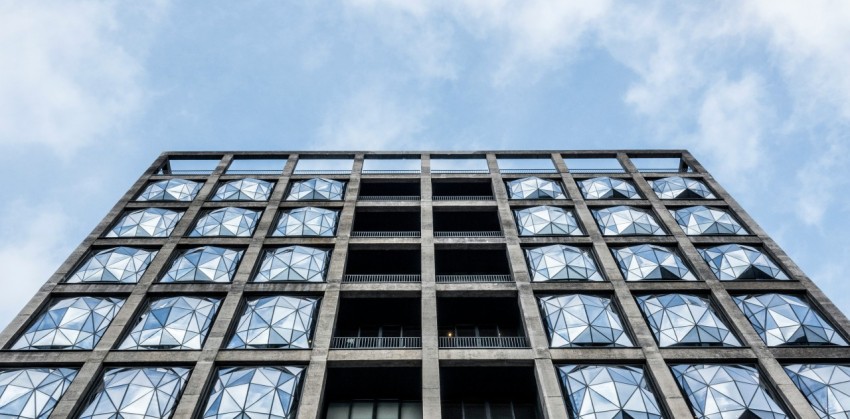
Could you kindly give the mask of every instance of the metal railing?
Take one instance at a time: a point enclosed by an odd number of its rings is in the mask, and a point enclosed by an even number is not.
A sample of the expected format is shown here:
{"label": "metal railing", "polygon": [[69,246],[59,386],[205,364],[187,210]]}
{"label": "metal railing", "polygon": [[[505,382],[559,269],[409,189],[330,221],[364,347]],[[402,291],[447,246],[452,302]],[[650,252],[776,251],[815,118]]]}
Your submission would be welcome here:
{"label": "metal railing", "polygon": [[625,170],[621,168],[619,169],[614,168],[602,169],[603,168],[596,169],[591,168],[587,169],[568,169],[568,172],[575,173],[625,173]]}
{"label": "metal railing", "polygon": [[639,168],[637,172],[642,172],[665,173],[688,173],[692,172],[690,168],[683,170],[676,168],[668,168],[664,169],[652,168]]}
{"label": "metal railing", "polygon": [[343,276],[342,282],[349,283],[385,283],[389,282],[410,283],[416,283],[421,281],[421,276],[418,274],[347,274]]}
{"label": "metal railing", "polygon": [[431,198],[435,201],[493,201],[495,197],[491,196],[473,196],[451,195],[444,195],[442,196],[434,196]]}
{"label": "metal railing", "polygon": [[557,169],[551,168],[547,169],[500,169],[500,173],[511,174],[535,174],[539,173],[548,174],[553,174],[558,173]]}
{"label": "metal railing", "polygon": [[525,337],[439,337],[439,348],[524,348],[529,347]]}
{"label": "metal railing", "polygon": [[499,237],[503,237],[503,233],[500,231],[434,231],[434,237],[464,238],[476,238]]}
{"label": "metal railing", "polygon": [[283,169],[256,169],[234,170],[227,170],[224,175],[243,174],[260,174],[273,175],[277,175],[282,173]]}
{"label": "metal railing", "polygon": [[365,169],[361,171],[364,174],[420,174],[422,170],[414,169]]}
{"label": "metal railing", "polygon": [[412,195],[408,196],[404,195],[360,195],[357,200],[366,201],[418,201],[421,199],[419,195],[414,196]]}
{"label": "metal railing", "polygon": [[351,231],[351,237],[368,238],[420,238],[420,231]]}
{"label": "metal railing", "polygon": [[330,346],[333,349],[362,349],[385,348],[421,348],[421,337],[333,337]]}
{"label": "metal railing", "polygon": [[352,170],[300,170],[296,169],[292,174],[299,175],[350,175]]}
{"label": "metal railing", "polygon": [[489,174],[489,170],[485,169],[447,169],[433,170],[432,168],[431,173],[438,174]]}
{"label": "metal railing", "polygon": [[442,283],[467,283],[506,282],[513,282],[511,275],[436,275],[435,282]]}
{"label": "metal railing", "polygon": [[156,173],[158,175],[209,175],[213,173],[213,169],[205,169],[203,170],[161,170]]}

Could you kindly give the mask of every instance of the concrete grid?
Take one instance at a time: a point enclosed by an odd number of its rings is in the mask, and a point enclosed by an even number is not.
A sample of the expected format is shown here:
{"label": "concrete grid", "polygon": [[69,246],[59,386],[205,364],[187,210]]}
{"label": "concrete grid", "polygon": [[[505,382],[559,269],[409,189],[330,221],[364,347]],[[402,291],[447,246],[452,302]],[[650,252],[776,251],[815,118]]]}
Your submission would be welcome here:
{"label": "concrete grid", "polygon": [[[803,296],[846,337],[850,322],[691,155],[683,150],[613,151],[339,152],[169,152],[161,154],[0,335],[0,347],[8,348],[52,298],[76,295],[117,295],[127,300],[93,351],[0,351],[0,368],[15,366],[67,366],[81,369],[50,417],[63,418],[76,415],[105,367],[133,365],[192,367],[192,373],[175,411],[176,419],[200,416],[218,366],[295,364],[307,366],[298,407],[298,419],[322,418],[324,386],[329,366],[421,366],[423,417],[441,418],[439,367],[456,366],[524,366],[534,368],[541,411],[549,419],[569,417],[555,366],[566,362],[642,365],[667,416],[679,418],[693,416],[670,370],[671,364],[730,362],[756,365],[786,411],[796,418],[818,417],[782,369],[783,362],[850,362],[850,347],[766,347],[729,294],[780,291]],[[114,351],[126,328],[131,327],[147,300],[158,295],[201,294],[223,297],[219,312],[201,351]],[[421,296],[422,349],[329,349],[341,296],[356,297]],[[276,293],[297,293],[322,297],[310,350],[223,350],[245,297]],[[516,296],[529,349],[439,349],[437,334],[437,297]],[[562,292],[586,292],[612,296],[636,344],[636,348],[550,348],[536,295]],[[633,296],[640,293],[680,291],[709,296],[744,346],[738,348],[659,348]],[[298,158],[353,157],[352,173],[320,176],[347,182],[343,202],[310,202],[306,204],[341,210],[335,238],[272,238],[268,235],[280,209],[305,206],[304,202],[282,200],[291,181],[317,176],[293,174]],[[409,245],[421,248],[421,283],[342,283],[349,246]],[[249,283],[263,247],[298,243],[333,249],[326,283]],[[436,283],[434,265],[435,246],[470,248],[491,245],[505,246],[514,283]],[[198,284],[156,283],[177,249],[212,243],[246,250],[232,283]],[[138,284],[62,284],[63,279],[95,248],[122,245],[160,249]],[[606,282],[531,282],[522,246],[555,243],[592,247]],[[720,243],[740,243],[763,247],[793,280],[789,281],[718,281],[698,253],[696,247]],[[608,246],[648,243],[676,247],[699,281],[663,281],[625,282]],[[561,178],[568,200],[508,200],[505,181],[527,176],[500,172],[497,157],[550,157],[558,173],[538,175],[545,178]],[[714,191],[716,200],[659,200],[646,180],[672,175],[638,171],[629,157],[680,158],[692,171],[675,175],[700,179]],[[350,238],[355,207],[419,207],[421,214],[421,238]],[[504,238],[435,238],[432,217],[435,207],[482,207],[497,209]],[[252,238],[188,238],[186,234],[202,212],[225,205],[264,210]],[[519,237],[512,209],[537,205],[551,205],[572,209],[587,235],[563,237]],[[752,235],[744,236],[686,236],[666,209],[691,205],[705,205],[729,209]],[[186,211],[169,238],[102,238],[125,211],[145,207],[180,209]],[[591,213],[593,208],[628,205],[651,210],[669,235],[618,237],[602,236]],[[276,182],[268,202],[207,202],[219,182],[248,176]],[[203,182],[203,187],[192,202],[134,202],[134,198],[149,182],[177,177]],[[644,198],[640,200],[584,200],[575,181],[602,175],[630,179]],[[357,201],[362,179],[420,181],[421,201]],[[490,181],[495,201],[433,201],[431,181],[441,179]],[[364,157],[420,157],[422,174],[362,174]],[[488,174],[431,173],[431,157],[486,157]],[[234,157],[287,159],[281,174],[225,174]],[[218,158],[218,166],[210,174],[156,174],[169,159]],[[563,158],[581,158],[616,158],[625,170],[621,173],[571,173]]]}

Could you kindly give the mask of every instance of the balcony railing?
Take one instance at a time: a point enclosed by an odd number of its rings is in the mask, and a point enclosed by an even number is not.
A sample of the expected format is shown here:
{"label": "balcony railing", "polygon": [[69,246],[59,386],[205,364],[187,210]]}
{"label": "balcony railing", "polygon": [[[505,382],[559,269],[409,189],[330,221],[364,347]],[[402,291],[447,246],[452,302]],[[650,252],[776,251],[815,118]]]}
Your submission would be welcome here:
{"label": "balcony railing", "polygon": [[558,173],[557,169],[551,168],[543,168],[539,169],[500,169],[500,173],[509,174],[553,174]]}
{"label": "balcony railing", "polygon": [[179,169],[175,170],[173,169],[168,171],[164,170],[161,170],[155,174],[160,175],[209,175],[213,173],[213,169],[185,169],[183,170]]}
{"label": "balcony railing", "polygon": [[420,231],[353,231],[351,233],[351,237],[366,238],[420,238]]}
{"label": "balcony railing", "polygon": [[421,198],[417,195],[379,195],[362,195],[358,196],[358,200],[365,201],[419,201]]}
{"label": "balcony railing", "polygon": [[568,172],[575,173],[579,173],[583,174],[586,173],[625,173],[625,170],[621,168],[588,168],[584,169],[568,169]]}
{"label": "balcony railing", "polygon": [[421,276],[417,274],[345,274],[343,278],[342,282],[349,283],[386,283],[390,282],[407,283],[417,283],[421,281]]}
{"label": "balcony railing", "polygon": [[439,337],[439,347],[442,348],[527,348],[528,346],[525,337]]}
{"label": "balcony railing", "polygon": [[272,175],[278,175],[282,173],[283,169],[259,169],[227,170],[224,175],[242,175],[249,174]]}
{"label": "balcony railing", "polygon": [[503,233],[500,231],[434,231],[434,237],[460,238],[476,238],[499,237],[503,237]]}
{"label": "balcony railing", "polygon": [[473,283],[502,282],[512,282],[512,278],[511,275],[436,275],[436,282],[441,283]]}
{"label": "balcony railing", "polygon": [[440,169],[436,170],[432,169],[430,173],[439,174],[488,174],[490,170],[484,169]]}
{"label": "balcony railing", "polygon": [[330,346],[333,349],[364,349],[387,348],[421,348],[421,337],[333,337]]}
{"label": "balcony railing", "polygon": [[468,196],[454,195],[446,195],[442,196],[434,196],[431,198],[435,201],[493,201],[495,197],[487,195],[472,195]]}
{"label": "balcony railing", "polygon": [[365,169],[361,171],[364,174],[420,174],[422,170],[414,169]]}

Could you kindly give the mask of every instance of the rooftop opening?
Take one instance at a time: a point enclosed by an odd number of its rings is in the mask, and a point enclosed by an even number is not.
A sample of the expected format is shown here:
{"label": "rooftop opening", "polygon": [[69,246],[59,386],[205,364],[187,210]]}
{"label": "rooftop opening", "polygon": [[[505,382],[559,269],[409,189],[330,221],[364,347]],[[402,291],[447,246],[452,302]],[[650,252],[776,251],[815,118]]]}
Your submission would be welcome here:
{"label": "rooftop opening", "polygon": [[499,157],[498,160],[499,171],[502,173],[528,174],[551,173],[558,173],[551,159],[547,157],[525,158]]}
{"label": "rooftop opening", "polygon": [[450,181],[446,180],[435,180],[432,184],[432,192],[434,200],[471,200],[475,201],[488,200],[494,200],[491,183],[489,180],[476,181],[472,180],[466,180],[460,181],[454,180]]}
{"label": "rooftop opening", "polygon": [[417,174],[421,172],[421,160],[417,157],[408,158],[392,158],[366,157],[364,160],[362,173],[367,174]]}
{"label": "rooftop opening", "polygon": [[439,347],[444,348],[522,348],[527,347],[521,322],[521,318],[516,298],[478,298],[438,297],[437,304],[439,335]]}
{"label": "rooftop opening", "polygon": [[300,158],[295,166],[294,174],[304,174],[308,175],[319,174],[329,175],[340,174],[346,175],[351,173],[353,166],[353,159],[349,158]]}
{"label": "rooftop opening", "polygon": [[358,200],[391,200],[418,201],[420,198],[420,183],[418,180],[414,181],[392,182],[386,181],[374,181],[365,180],[361,181]]}
{"label": "rooftop opening", "polygon": [[469,158],[436,157],[432,156],[431,161],[431,173],[453,173],[476,174],[488,174],[489,170],[486,158],[484,156]]}
{"label": "rooftop opening", "polygon": [[348,250],[348,258],[343,282],[419,282],[421,270],[421,253],[418,248],[414,249],[355,249]]}
{"label": "rooftop opening", "polygon": [[497,210],[493,208],[489,208],[478,210],[466,208],[462,209],[438,208],[433,212],[434,233],[435,237],[499,237],[503,236]]}
{"label": "rooftop opening", "polygon": [[388,348],[421,348],[421,304],[418,298],[341,298],[337,324],[330,348],[351,349]]}
{"label": "rooftop opening", "polygon": [[420,367],[363,367],[349,368],[337,367],[328,369],[324,399],[326,419],[422,419],[421,387],[422,377]]}
{"label": "rooftop opening", "polygon": [[394,211],[384,209],[375,211],[371,211],[367,209],[357,209],[355,213],[352,230],[352,237],[420,237],[421,218],[419,208],[400,207],[399,210]]}
{"label": "rooftop opening", "polygon": [[443,419],[467,419],[471,418],[486,419],[537,419],[543,417],[539,408],[536,382],[533,369],[529,367],[442,367],[440,371],[442,412]]}
{"label": "rooftop opening", "polygon": [[234,158],[230,165],[227,169],[225,174],[269,174],[273,175],[282,173],[283,170],[288,160],[284,158],[278,159],[262,159],[240,158]]}
{"label": "rooftop opening", "polygon": [[207,175],[212,173],[216,168],[220,162],[220,158],[182,158],[172,157],[166,161],[156,174],[165,175]]}
{"label": "rooftop opening", "polygon": [[436,278],[437,282],[508,282],[512,281],[511,273],[505,248],[495,249],[475,249],[445,248],[435,250],[435,258]]}
{"label": "rooftop opening", "polygon": [[632,157],[630,159],[639,172],[672,173],[685,173],[694,171],[679,157],[666,158],[650,158]]}
{"label": "rooftop opening", "polygon": [[569,172],[574,173],[624,173],[625,171],[617,159],[612,157],[613,158],[564,158],[565,163]]}

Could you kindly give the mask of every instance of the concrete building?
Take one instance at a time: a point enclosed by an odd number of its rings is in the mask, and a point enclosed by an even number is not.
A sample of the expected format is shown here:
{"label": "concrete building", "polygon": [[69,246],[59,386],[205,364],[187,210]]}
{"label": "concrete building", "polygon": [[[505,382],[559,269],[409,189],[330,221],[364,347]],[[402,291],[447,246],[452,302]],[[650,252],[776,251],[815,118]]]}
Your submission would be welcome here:
{"label": "concrete building", "polygon": [[686,150],[622,151],[330,152],[169,152],[161,154],[0,335],[0,417],[109,418],[419,418],[718,417],[843,417],[850,412],[850,322]]}

